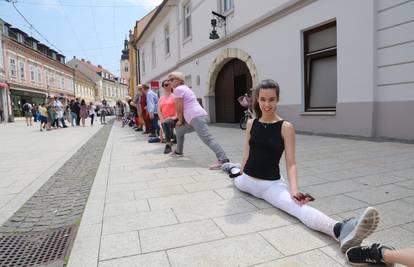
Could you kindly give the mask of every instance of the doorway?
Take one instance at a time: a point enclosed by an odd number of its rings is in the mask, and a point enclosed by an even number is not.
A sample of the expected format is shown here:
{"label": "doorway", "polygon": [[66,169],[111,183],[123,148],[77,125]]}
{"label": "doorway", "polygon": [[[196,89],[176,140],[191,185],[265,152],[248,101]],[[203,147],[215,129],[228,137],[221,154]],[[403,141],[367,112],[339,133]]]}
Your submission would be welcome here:
{"label": "doorway", "polygon": [[246,63],[236,58],[234,58],[225,64],[219,72],[215,85],[215,98],[216,118],[216,122],[223,123],[237,123],[242,115],[244,110],[237,101],[238,97],[247,93],[252,86],[252,78]]}

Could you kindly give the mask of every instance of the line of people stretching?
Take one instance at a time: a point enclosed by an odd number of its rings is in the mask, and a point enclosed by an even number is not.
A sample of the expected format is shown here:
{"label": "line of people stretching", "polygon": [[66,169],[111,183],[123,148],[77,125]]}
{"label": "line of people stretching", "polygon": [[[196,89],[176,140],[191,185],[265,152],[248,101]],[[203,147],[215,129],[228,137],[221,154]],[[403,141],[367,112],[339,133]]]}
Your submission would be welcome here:
{"label": "line of people stretching", "polygon": [[[295,150],[295,130],[293,125],[278,115],[276,107],[280,97],[280,89],[278,83],[270,79],[264,80],[253,89],[253,107],[255,118],[248,121],[247,126],[243,158],[241,164],[230,162],[223,149],[214,139],[210,132],[207,124],[208,118],[207,113],[199,103],[193,91],[184,84],[185,79],[183,74],[179,72],[172,72],[162,84],[166,94],[159,99],[155,90],[142,85],[142,93],[137,99],[145,96],[146,106],[141,106],[141,113],[137,112],[138,122],[136,127],[142,127],[140,116],[147,112],[149,117],[149,122],[152,127],[154,138],[159,138],[161,130],[159,126],[160,121],[165,137],[165,152],[170,152],[171,157],[183,157],[184,135],[195,131],[202,141],[215,153],[217,160],[210,168],[215,169],[220,168],[229,174],[234,180],[234,187],[242,191],[264,200],[273,206],[297,218],[309,228],[326,234],[338,241],[341,251],[345,253],[347,261],[353,265],[377,264],[392,266],[395,262],[414,267],[414,250],[396,250],[391,247],[375,243],[369,246],[361,246],[362,241],[376,230],[380,220],[379,212],[373,207],[368,207],[358,216],[346,219],[342,221],[337,221],[307,204],[315,198],[308,194],[300,193],[299,188],[297,174]],[[285,158],[287,178],[282,177],[279,167],[279,163],[283,153]],[[174,129],[177,141],[177,146],[173,147],[173,135]]]}

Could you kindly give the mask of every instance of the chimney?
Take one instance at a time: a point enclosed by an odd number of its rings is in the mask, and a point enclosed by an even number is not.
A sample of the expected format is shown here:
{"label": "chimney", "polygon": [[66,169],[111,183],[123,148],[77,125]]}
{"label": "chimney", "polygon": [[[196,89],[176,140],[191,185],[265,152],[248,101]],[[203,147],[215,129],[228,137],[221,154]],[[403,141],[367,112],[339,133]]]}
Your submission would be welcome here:
{"label": "chimney", "polygon": [[99,67],[97,68],[102,69],[102,66],[100,65],[97,66]]}
{"label": "chimney", "polygon": [[73,59],[76,59],[76,56],[73,56]]}
{"label": "chimney", "polygon": [[82,58],[81,61],[84,62],[85,62],[85,59]]}
{"label": "chimney", "polygon": [[86,62],[89,64],[91,64],[91,62],[89,61]]}

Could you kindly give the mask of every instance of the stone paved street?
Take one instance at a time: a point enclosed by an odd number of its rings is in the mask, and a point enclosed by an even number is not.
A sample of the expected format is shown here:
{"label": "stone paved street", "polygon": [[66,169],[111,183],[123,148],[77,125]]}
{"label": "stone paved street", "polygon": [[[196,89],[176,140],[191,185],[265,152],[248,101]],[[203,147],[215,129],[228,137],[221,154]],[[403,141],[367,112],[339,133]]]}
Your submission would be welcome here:
{"label": "stone paved street", "polygon": [[29,199],[30,199],[39,188],[44,185],[55,172],[65,164],[86,141],[101,128],[99,124],[94,127],[74,128],[61,129],[48,132],[40,132],[37,123],[30,127],[27,127],[24,121],[19,120],[12,124],[0,124],[0,222],[0,226],[4,223]]}
{"label": "stone paved street", "polygon": [[[273,208],[263,201],[240,192],[234,188],[230,179],[220,171],[210,171],[206,167],[213,162],[214,156],[194,133],[186,137],[185,157],[177,159],[162,154],[163,145],[146,143],[146,137],[128,128],[121,128],[117,121],[111,133],[97,173],[69,260],[69,266],[325,266],[347,266],[336,242],[327,236],[309,230],[295,219]],[[359,213],[365,206],[376,206],[382,218],[379,227],[364,243],[381,242],[401,248],[414,246],[414,144],[363,141],[306,135],[297,135],[297,158],[301,190],[313,194],[317,200],[311,205],[339,220]],[[211,131],[222,145],[232,161],[240,162],[245,133],[233,126],[217,125],[211,127]]]}

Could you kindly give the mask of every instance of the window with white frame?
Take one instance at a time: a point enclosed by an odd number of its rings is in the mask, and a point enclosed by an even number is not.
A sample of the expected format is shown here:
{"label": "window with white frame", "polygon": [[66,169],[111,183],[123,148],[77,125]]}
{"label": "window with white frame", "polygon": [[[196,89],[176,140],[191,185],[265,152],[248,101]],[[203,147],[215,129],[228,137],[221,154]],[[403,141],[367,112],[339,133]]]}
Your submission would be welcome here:
{"label": "window with white frame", "polygon": [[143,48],[141,54],[142,69],[142,73],[145,74],[146,70],[145,57],[145,51]]}
{"label": "window with white frame", "polygon": [[337,95],[337,40],[336,21],[335,21],[304,32],[304,52],[305,94],[305,111],[336,111]]}
{"label": "window with white frame", "polygon": [[234,6],[234,0],[221,0],[221,4],[222,12],[225,13],[230,11],[233,10]]}
{"label": "window with white frame", "polygon": [[189,1],[183,5],[183,28],[184,26],[183,32],[184,36],[184,40],[189,39],[191,36],[191,2]]}
{"label": "window with white frame", "polygon": [[32,82],[35,82],[35,73],[34,66],[31,62],[29,65],[30,79]]}
{"label": "window with white frame", "polygon": [[41,74],[41,66],[37,66],[37,82],[40,83],[41,83],[42,79]]}
{"label": "window with white frame", "polygon": [[156,66],[156,46],[155,39],[153,39],[151,43],[152,60],[152,68],[155,68]]}
{"label": "window with white frame", "polygon": [[17,70],[16,67],[16,59],[14,58],[10,58],[9,61],[10,65],[9,63],[10,67],[10,76],[12,77],[16,77]]}
{"label": "window with white frame", "polygon": [[185,85],[186,85],[191,88],[192,86],[192,79],[191,75],[187,75],[186,77],[185,75]]}
{"label": "window with white frame", "polygon": [[49,71],[46,67],[45,72],[45,81],[48,86],[50,85],[49,75]]}
{"label": "window with white frame", "polygon": [[65,87],[64,86],[65,84],[64,79],[64,75],[61,75],[60,79],[61,78],[60,82],[61,80],[61,88],[64,89]]}
{"label": "window with white frame", "polygon": [[165,54],[168,55],[170,54],[170,36],[169,25],[166,25],[164,28],[164,36],[165,50]]}
{"label": "window with white frame", "polygon": [[25,65],[24,61],[20,61],[19,59],[19,74],[20,80],[24,80],[25,78]]}

